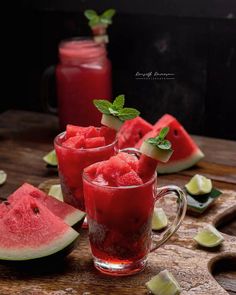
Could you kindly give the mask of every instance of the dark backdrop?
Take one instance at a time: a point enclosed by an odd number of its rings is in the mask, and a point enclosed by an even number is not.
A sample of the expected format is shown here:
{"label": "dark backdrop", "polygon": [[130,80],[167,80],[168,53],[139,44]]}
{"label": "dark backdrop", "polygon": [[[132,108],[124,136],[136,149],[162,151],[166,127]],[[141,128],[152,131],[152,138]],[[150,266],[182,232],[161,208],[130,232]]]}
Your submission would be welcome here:
{"label": "dark backdrop", "polygon": [[[114,23],[109,30],[110,40],[108,48],[113,67],[113,94],[126,93],[128,105],[136,107],[141,110],[143,117],[154,123],[162,115],[167,112],[172,114],[180,120],[189,132],[209,136],[236,139],[236,5],[234,0],[221,1],[217,0],[192,1],[186,0],[173,1],[169,0],[123,1],[113,0],[105,1],[67,0],[35,1],[23,0],[17,7],[13,5],[5,24],[9,41],[5,47],[8,64],[5,87],[6,93],[1,99],[0,112],[10,108],[15,108],[39,111],[43,111],[40,96],[40,85],[43,72],[48,66],[57,63],[57,46],[60,40],[71,36],[88,35],[90,32],[83,14],[84,9],[93,8],[100,12],[107,8],[113,7],[117,9],[117,14],[114,19]],[[172,79],[153,78],[155,73],[169,73]],[[137,73],[152,73],[151,79],[137,79]]]}

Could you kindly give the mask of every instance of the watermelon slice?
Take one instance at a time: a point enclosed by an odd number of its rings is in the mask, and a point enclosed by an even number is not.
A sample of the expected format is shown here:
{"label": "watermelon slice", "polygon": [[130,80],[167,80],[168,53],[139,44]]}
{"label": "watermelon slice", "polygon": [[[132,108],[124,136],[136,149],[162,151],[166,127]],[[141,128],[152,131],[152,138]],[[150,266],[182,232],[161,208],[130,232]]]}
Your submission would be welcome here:
{"label": "watermelon slice", "polygon": [[149,123],[140,117],[136,117],[136,118],[129,120],[126,121],[122,126],[118,133],[118,148],[122,149],[125,148],[130,147],[134,147],[137,142],[147,133],[152,130],[153,130],[153,126]]}
{"label": "watermelon slice", "polygon": [[166,139],[170,141],[172,145],[174,151],[171,157],[167,163],[159,163],[157,170],[160,173],[172,173],[180,171],[188,168],[192,166],[197,162],[205,156],[187,132],[182,125],[178,122],[176,118],[168,114],[159,119],[156,123],[153,130],[145,134],[145,136],[137,143],[135,147],[139,149],[143,142],[143,141],[151,137],[155,137],[163,127],[169,126],[170,130],[166,137]]}
{"label": "watermelon slice", "polygon": [[81,223],[85,216],[85,213],[65,203],[58,200],[53,197],[46,194],[42,191],[35,187],[27,183],[24,183],[24,184],[8,197],[8,201],[11,205],[15,206],[13,205],[24,196],[29,195],[34,198],[43,205],[47,207],[52,213],[64,220],[64,222],[71,226],[74,226]]}
{"label": "watermelon slice", "polygon": [[73,229],[56,216],[49,210],[34,198],[28,195],[23,195],[13,206],[0,220],[0,260],[11,260],[18,261],[35,259],[49,256],[68,249],[72,250],[72,245],[75,245],[79,234]]}

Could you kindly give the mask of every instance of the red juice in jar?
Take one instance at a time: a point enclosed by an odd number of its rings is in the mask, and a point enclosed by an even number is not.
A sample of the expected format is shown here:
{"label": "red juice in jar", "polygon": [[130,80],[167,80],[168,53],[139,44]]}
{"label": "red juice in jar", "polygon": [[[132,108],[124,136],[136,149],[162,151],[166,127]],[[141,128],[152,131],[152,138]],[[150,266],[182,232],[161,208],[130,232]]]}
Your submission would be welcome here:
{"label": "red juice in jar", "polygon": [[155,191],[156,179],[154,174],[146,183],[137,175],[138,161],[135,156],[123,153],[118,154],[107,161],[96,163],[85,169],[84,174],[84,192],[89,228],[89,234],[92,253],[95,258],[95,264],[102,265],[105,263],[115,265],[129,265],[145,259],[149,251],[151,242],[151,222],[155,198]]}
{"label": "red juice in jar", "polygon": [[115,130],[105,127],[100,127],[100,128],[91,126],[87,127],[80,127],[71,125],[67,125],[66,132],[61,133],[55,138],[54,143],[55,148],[58,161],[58,169],[64,200],[64,201],[85,212],[85,207],[83,194],[82,173],[84,168],[96,162],[108,159],[115,154],[116,136]]}
{"label": "red juice in jar", "polygon": [[56,76],[58,103],[60,127],[63,131],[68,123],[81,126],[87,126],[91,125],[98,126],[101,120],[101,113],[93,106],[93,99],[98,99],[102,98],[110,100],[111,96],[111,64],[107,56],[106,48],[103,44],[99,44],[93,41],[93,39],[84,39],[77,38],[62,41],[59,46],[59,54],[60,62],[56,68]]}

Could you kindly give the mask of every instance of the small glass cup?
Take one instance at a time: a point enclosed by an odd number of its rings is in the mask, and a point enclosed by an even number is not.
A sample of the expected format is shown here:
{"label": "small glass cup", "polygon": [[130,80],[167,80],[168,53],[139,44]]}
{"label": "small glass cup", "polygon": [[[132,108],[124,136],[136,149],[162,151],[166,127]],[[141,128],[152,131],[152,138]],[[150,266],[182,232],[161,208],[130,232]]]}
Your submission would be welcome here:
{"label": "small glass cup", "polygon": [[[148,253],[158,248],[172,236],[179,227],[185,215],[187,203],[184,192],[178,187],[173,185],[157,188],[157,173],[146,183],[139,185],[115,187],[109,186],[103,186],[97,183],[93,183],[86,173],[83,173],[83,181],[84,193],[89,231],[89,238],[95,266],[101,272],[111,275],[120,276],[133,274],[142,270],[146,266]],[[160,236],[152,234],[151,225],[152,216],[155,204],[159,199],[170,194],[175,194],[177,198],[177,212],[174,220]]]}
{"label": "small glass cup", "polygon": [[84,201],[83,190],[82,173],[84,168],[96,162],[102,161],[108,159],[115,154],[116,150],[117,138],[114,139],[114,141],[107,145],[99,147],[93,148],[87,148],[79,149],[68,147],[62,145],[65,135],[65,131],[57,135],[54,141],[54,145],[58,161],[58,168],[62,191],[65,202],[83,211],[86,211]]}

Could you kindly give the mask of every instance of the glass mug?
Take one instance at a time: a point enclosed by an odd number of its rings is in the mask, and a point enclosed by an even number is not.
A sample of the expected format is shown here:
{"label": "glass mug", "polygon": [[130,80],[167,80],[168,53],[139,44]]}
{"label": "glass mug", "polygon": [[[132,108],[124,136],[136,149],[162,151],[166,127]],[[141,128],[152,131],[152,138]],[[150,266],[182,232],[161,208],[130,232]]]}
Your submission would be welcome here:
{"label": "glass mug", "polygon": [[59,50],[59,62],[56,67],[50,67],[44,72],[42,82],[42,99],[44,104],[44,108],[48,111],[56,113],[58,111],[48,105],[49,97],[49,84],[51,78],[55,75],[56,81],[56,92],[58,104],[58,109],[60,129],[64,131],[67,124],[72,124],[82,126],[87,126],[91,125],[96,126],[100,126],[101,114],[93,105],[93,99],[111,99],[112,90],[111,81],[111,65],[110,61],[107,57],[106,47],[102,44],[97,43],[91,38],[72,38],[60,42],[58,50]]}
{"label": "glass mug", "polygon": [[[157,188],[157,173],[146,183],[139,185],[115,187],[109,186],[103,186],[97,183],[93,183],[86,173],[83,173],[83,182],[84,194],[88,225],[89,225],[89,239],[95,267],[102,272],[111,275],[128,275],[136,273],[142,270],[146,266],[148,253],[157,249],[173,235],[179,227],[185,215],[187,203],[184,192],[178,187],[173,185]],[[159,199],[173,193],[177,198],[177,211],[176,216],[173,222],[162,234],[160,239],[152,233],[151,226],[152,216],[155,204]]]}

